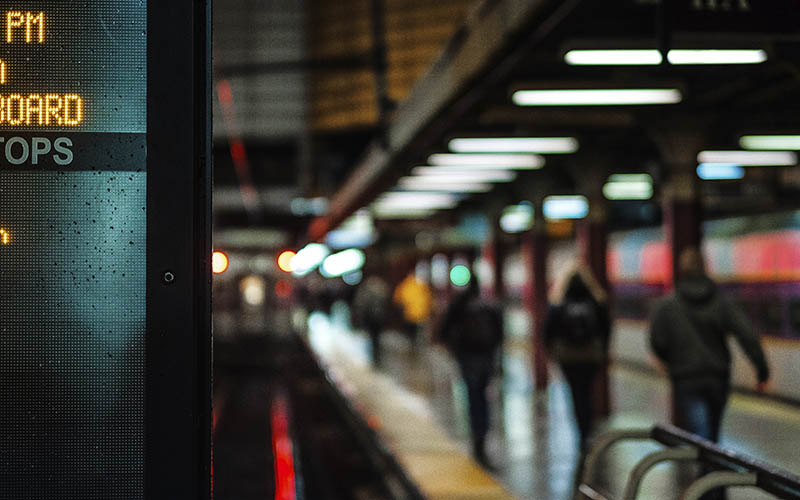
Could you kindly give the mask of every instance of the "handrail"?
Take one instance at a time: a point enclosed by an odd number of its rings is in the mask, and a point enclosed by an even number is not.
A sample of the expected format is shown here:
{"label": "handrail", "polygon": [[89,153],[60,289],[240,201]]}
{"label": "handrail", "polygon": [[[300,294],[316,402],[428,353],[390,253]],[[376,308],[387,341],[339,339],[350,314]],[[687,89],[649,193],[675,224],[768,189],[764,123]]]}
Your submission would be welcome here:
{"label": "handrail", "polygon": [[758,480],[756,486],[765,491],[781,498],[795,498],[800,499],[800,476],[790,473],[765,462],[721,447],[712,442],[671,425],[656,425],[652,430],[653,439],[669,446],[688,445],[698,448],[700,454],[698,459],[724,469],[737,471],[743,469],[757,474]]}
{"label": "handrail", "polygon": [[633,469],[624,490],[622,500],[635,500],[640,483],[647,471],[657,463],[669,460],[676,461],[694,460],[711,466],[716,470],[697,479],[681,494],[681,500],[696,500],[704,493],[715,488],[730,486],[754,486],[779,498],[800,500],[800,476],[785,471],[763,461],[723,448],[712,442],[671,425],[657,425],[650,429],[616,430],[610,431],[598,437],[584,460],[584,467],[580,483],[575,493],[577,498],[601,499],[612,500],[609,496],[599,493],[590,484],[594,477],[601,455],[616,443],[625,440],[637,440],[650,439],[669,448],[645,456]]}

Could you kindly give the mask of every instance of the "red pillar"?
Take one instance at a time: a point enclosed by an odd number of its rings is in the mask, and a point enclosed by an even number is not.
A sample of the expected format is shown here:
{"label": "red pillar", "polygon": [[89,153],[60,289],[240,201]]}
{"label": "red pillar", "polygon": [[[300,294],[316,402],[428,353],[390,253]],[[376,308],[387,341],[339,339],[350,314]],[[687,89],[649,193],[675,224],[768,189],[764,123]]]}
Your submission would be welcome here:
{"label": "red pillar", "polygon": [[[591,213],[589,217],[578,226],[577,240],[581,262],[589,268],[596,279],[606,292],[609,308],[611,300],[606,258],[608,242],[608,229],[604,214],[597,214],[593,217]],[[610,395],[609,362],[607,358],[605,364],[595,382],[593,389],[596,405],[596,416],[603,418],[610,416]],[[593,204],[591,210],[597,212],[602,211],[598,205],[605,202],[597,199]]]}
{"label": "red pillar", "polygon": [[502,302],[505,297],[505,285],[503,271],[505,263],[506,253],[506,249],[501,237],[499,234],[494,234],[484,245],[482,253],[483,257],[490,267],[492,271],[492,280],[490,292],[492,299],[498,302]]}
{"label": "red pillar", "polygon": [[533,330],[531,335],[532,343],[532,366],[534,373],[535,386],[537,390],[546,389],[548,384],[548,375],[547,356],[544,344],[544,324],[548,306],[546,266],[547,262],[547,238],[543,223],[535,224],[533,229],[524,235],[523,250],[530,275],[530,280],[525,296],[526,307],[532,319]]}
{"label": "red pillar", "polygon": [[671,262],[667,265],[671,272],[671,282],[675,279],[680,254],[685,248],[694,247],[699,249],[702,239],[701,230],[702,214],[699,184],[696,174],[697,154],[706,144],[706,130],[694,128],[685,123],[674,123],[670,126],[655,131],[654,136],[659,147],[667,173],[667,181],[662,189],[664,231],[670,250]]}
{"label": "red pillar", "polygon": [[677,277],[678,266],[680,254],[687,248],[700,248],[702,240],[702,203],[696,192],[672,193],[674,195],[665,199],[663,210],[663,220],[665,236],[670,249],[671,261],[671,276],[673,284]]}

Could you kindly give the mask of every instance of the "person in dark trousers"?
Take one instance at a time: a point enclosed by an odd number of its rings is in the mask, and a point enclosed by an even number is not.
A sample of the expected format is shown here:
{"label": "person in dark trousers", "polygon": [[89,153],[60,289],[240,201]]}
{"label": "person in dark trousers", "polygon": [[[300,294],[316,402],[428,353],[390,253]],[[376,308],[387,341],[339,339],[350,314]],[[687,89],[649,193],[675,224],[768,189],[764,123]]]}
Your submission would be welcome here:
{"label": "person in dark trousers", "polygon": [[605,293],[587,268],[580,267],[567,274],[565,281],[551,303],[545,323],[544,339],[546,347],[551,358],[558,363],[570,389],[581,449],[585,448],[586,441],[593,428],[597,402],[593,391],[598,377],[606,365],[610,332],[610,319]]}
{"label": "person in dark trousers", "polygon": [[443,321],[439,339],[445,343],[457,361],[467,390],[471,435],[474,458],[483,466],[490,469],[494,468],[487,458],[485,445],[489,427],[489,406],[486,391],[498,357],[498,353],[503,341],[503,320],[500,308],[482,298],[477,281],[473,278],[466,290],[456,297],[447,310]]}
{"label": "person in dark trousers", "polygon": [[[762,392],[769,377],[769,370],[759,338],[741,310],[720,293],[715,283],[706,275],[703,257],[697,249],[692,248],[681,252],[675,291],[659,303],[654,310],[650,330],[650,341],[653,352],[663,363],[671,379],[674,419],[677,426],[715,443],[719,438],[723,414],[730,392],[730,372],[731,358],[727,342],[727,334],[732,334],[755,367],[758,382],[757,389]],[[719,489],[702,496],[704,500],[716,500],[725,498],[724,490]],[[711,467],[702,467],[701,474],[712,471]]]}
{"label": "person in dark trousers", "polygon": [[697,249],[687,249],[680,256],[677,282],[673,293],[661,301],[654,310],[650,330],[650,341],[653,352],[664,364],[672,383],[675,423],[682,428],[714,442],[718,441],[723,413],[730,391],[730,370],[731,358],[727,342],[727,335],[732,333],[755,368],[758,381],[757,389],[762,390],[769,377],[769,370],[759,338],[741,310],[720,293],[715,283],[706,275],[703,258]]}
{"label": "person in dark trousers", "polygon": [[384,329],[390,306],[390,288],[379,275],[371,275],[358,288],[354,300],[353,308],[361,323],[366,330],[370,340],[371,352],[373,366],[380,367],[382,362],[381,334]]}

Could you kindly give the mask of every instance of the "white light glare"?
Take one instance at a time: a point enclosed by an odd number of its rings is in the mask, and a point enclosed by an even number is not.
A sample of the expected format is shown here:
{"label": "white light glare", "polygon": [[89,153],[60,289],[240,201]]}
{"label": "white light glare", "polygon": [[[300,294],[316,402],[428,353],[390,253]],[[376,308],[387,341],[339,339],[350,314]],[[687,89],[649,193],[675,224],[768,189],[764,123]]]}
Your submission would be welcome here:
{"label": "white light glare", "polygon": [[741,137],[739,141],[741,147],[750,150],[800,150],[800,135],[747,135]]}
{"label": "white light glare", "polygon": [[522,90],[514,92],[512,96],[512,101],[519,106],[567,106],[598,105],[602,106],[611,105],[640,105],[673,104],[678,103],[683,99],[680,91],[676,89],[563,89],[559,90]]}
{"label": "white light glare", "polygon": [[459,197],[451,193],[434,193],[403,191],[393,191],[383,195],[376,200],[375,205],[385,207],[405,207],[418,209],[447,208],[453,207],[458,203]]}
{"label": "white light glare", "polygon": [[609,177],[602,190],[605,197],[610,200],[646,200],[652,198],[653,190],[652,177],[648,174],[616,174]]}
{"label": "white light glare", "polygon": [[365,260],[365,255],[363,251],[353,248],[333,254],[325,258],[320,267],[320,273],[327,278],[339,277],[345,274],[357,271],[363,267]]}
{"label": "white light glare", "polygon": [[734,164],[742,166],[791,166],[797,164],[797,157],[795,153],[787,151],[749,151],[703,151],[699,153],[697,157],[698,163],[713,163]]}
{"label": "white light glare", "polygon": [[[660,65],[663,59],[660,51],[656,49],[602,49],[600,50],[570,50],[563,56],[568,65],[609,65],[613,66],[632,65]],[[671,65],[704,65],[727,64],[758,64],[767,60],[767,53],[761,49],[673,49],[668,51],[667,59]]]}
{"label": "white light glare", "polygon": [[310,243],[302,249],[290,260],[290,264],[293,274],[299,276],[303,276],[307,274],[319,265],[331,252],[326,245],[315,243]]}
{"label": "white light glare", "polygon": [[448,146],[453,153],[528,153],[551,154],[563,154],[574,153],[578,148],[578,141],[572,137],[511,137],[507,138],[456,138],[449,141]]}
{"label": "white light glare", "polygon": [[767,60],[767,55],[765,51],[760,49],[697,49],[693,50],[683,49],[673,49],[668,52],[667,58],[671,65],[704,65],[727,64],[756,64],[761,63]]}
{"label": "white light glare", "polygon": [[538,169],[544,166],[545,161],[543,157],[533,154],[483,154],[479,153],[457,154],[440,154],[429,155],[428,161],[432,166],[445,167],[475,168],[480,169],[510,169],[519,170]]}
{"label": "white light glare", "polygon": [[566,53],[564,58],[568,65],[659,65],[662,61],[662,57],[659,50],[651,49],[633,49],[629,50],[623,49],[613,50],[571,50]]}
{"label": "white light glare", "polygon": [[463,182],[459,181],[435,182],[431,182],[423,177],[414,177],[404,181],[402,178],[399,182],[399,186],[405,190],[411,192],[420,192],[463,193],[485,193],[491,191],[493,187],[492,184],[484,182]]}
{"label": "white light glare", "polygon": [[587,198],[581,195],[568,195],[564,196],[549,196],[544,199],[543,204],[543,211],[544,217],[551,220],[570,219],[580,219],[584,217],[588,214],[589,207]]}
{"label": "white light glare", "polygon": [[745,174],[744,170],[741,166],[733,164],[715,163],[701,163],[697,168],[697,174],[700,179],[707,180],[733,180],[743,178]]}
{"label": "white light glare", "polygon": [[518,205],[513,205],[505,208],[503,211],[499,221],[500,228],[507,233],[517,233],[525,231],[531,228],[533,223],[533,206],[529,203],[521,203]]}
{"label": "white light glare", "polygon": [[438,167],[418,167],[412,170],[413,177],[405,177],[401,178],[400,182],[420,183],[427,182],[508,182],[513,181],[517,175],[514,171],[500,170],[475,170],[453,169],[446,169]]}

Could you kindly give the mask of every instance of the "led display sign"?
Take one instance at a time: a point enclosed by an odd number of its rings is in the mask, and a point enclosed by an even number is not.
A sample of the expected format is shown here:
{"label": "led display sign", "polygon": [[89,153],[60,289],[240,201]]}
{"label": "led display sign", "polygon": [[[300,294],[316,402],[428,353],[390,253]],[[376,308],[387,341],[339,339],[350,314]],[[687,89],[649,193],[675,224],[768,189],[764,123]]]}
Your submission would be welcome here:
{"label": "led display sign", "polygon": [[147,205],[147,3],[143,0],[32,1],[3,2],[0,12],[0,402],[0,499],[32,499],[133,500],[145,498],[145,377]]}

